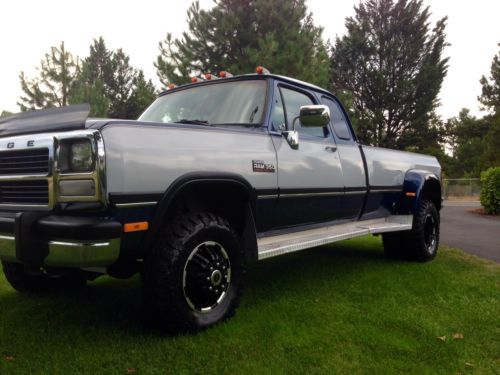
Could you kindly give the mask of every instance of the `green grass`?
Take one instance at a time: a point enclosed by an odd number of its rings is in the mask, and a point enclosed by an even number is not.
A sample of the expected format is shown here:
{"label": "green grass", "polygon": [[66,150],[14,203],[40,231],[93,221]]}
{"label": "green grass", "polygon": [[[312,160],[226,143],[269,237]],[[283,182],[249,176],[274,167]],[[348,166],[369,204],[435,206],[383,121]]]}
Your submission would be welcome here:
{"label": "green grass", "polygon": [[[278,258],[255,265],[249,270],[244,298],[235,318],[197,335],[170,337],[157,334],[141,321],[138,277],[124,282],[103,277],[79,294],[32,296],[18,294],[9,287],[2,275],[0,281],[0,374],[23,373],[69,374],[80,373],[152,374],[157,373],[258,373],[271,374],[294,373],[338,373],[343,374],[370,373],[495,374],[500,368],[500,266],[443,246],[435,261],[423,264],[384,260],[380,239],[366,237]],[[455,333],[463,334],[463,339],[452,339]]]}

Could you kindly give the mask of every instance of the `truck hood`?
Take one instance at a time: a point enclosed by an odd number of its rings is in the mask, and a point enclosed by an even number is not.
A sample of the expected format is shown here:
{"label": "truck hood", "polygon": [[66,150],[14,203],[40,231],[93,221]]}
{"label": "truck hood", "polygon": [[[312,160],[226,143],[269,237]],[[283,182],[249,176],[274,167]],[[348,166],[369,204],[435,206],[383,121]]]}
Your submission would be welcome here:
{"label": "truck hood", "polygon": [[73,105],[60,108],[53,108],[15,114],[6,118],[0,120],[0,137],[4,137],[18,135],[51,132],[85,129],[87,118],[90,112],[90,106],[87,104],[80,105]]}

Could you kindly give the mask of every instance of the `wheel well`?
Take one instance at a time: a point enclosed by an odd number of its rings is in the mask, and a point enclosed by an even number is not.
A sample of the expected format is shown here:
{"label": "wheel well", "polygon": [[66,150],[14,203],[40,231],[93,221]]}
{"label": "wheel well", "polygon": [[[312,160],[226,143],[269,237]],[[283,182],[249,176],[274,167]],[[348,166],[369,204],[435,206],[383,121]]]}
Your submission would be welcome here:
{"label": "wheel well", "polygon": [[185,187],[177,193],[166,213],[166,220],[171,220],[182,213],[193,212],[210,212],[221,216],[228,220],[237,233],[241,234],[244,224],[244,218],[245,206],[248,201],[247,193],[243,189],[236,185],[221,183],[199,183]]}
{"label": "wheel well", "polygon": [[423,186],[422,191],[420,195],[420,199],[431,200],[439,211],[442,205],[441,186],[439,181],[435,179],[428,179]]}

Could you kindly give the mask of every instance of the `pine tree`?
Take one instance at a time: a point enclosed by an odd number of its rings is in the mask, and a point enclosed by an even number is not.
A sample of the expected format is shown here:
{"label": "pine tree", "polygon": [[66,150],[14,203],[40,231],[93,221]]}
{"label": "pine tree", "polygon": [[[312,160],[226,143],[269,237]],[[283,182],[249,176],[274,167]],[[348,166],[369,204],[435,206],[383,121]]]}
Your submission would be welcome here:
{"label": "pine tree", "polygon": [[[480,81],[482,87],[482,95],[478,99],[483,106],[487,109],[498,112],[500,111],[500,50],[494,57],[491,65],[490,72],[490,76],[491,77],[487,78],[483,75]],[[500,48],[500,43],[498,45]]]}
{"label": "pine tree", "polygon": [[38,69],[39,73],[38,77],[29,80],[22,71],[19,76],[22,90],[24,94],[18,103],[22,111],[54,107],[62,107],[67,105],[76,79],[80,71],[80,67],[78,59],[73,57],[65,48],[63,41],[58,47],[52,47],[49,53],[46,54]]}
{"label": "pine tree", "polygon": [[113,118],[127,118],[128,114],[128,107],[133,89],[134,80],[137,74],[135,70],[129,65],[129,57],[124,53],[122,49],[119,49],[113,53],[111,63],[113,72],[112,80],[108,83],[108,96],[110,99],[110,106],[108,115]]}
{"label": "pine tree", "polygon": [[135,119],[147,105],[151,103],[155,96],[155,89],[151,81],[146,83],[142,71],[134,69],[130,64],[128,55],[121,49],[114,51],[108,49],[103,38],[94,40],[90,48],[89,56],[83,60],[81,75],[75,86],[74,93],[71,100],[72,104],[86,102],[91,104],[91,116],[104,117]]}
{"label": "pine tree", "polygon": [[133,81],[133,90],[131,94],[128,102],[127,109],[128,113],[127,118],[136,119],[155,99],[157,95],[156,90],[151,80],[145,81],[143,70],[139,70]]}
{"label": "pine tree", "polygon": [[178,84],[187,82],[191,76],[207,72],[216,73],[224,69],[234,74],[250,73],[255,71],[255,66],[262,65],[268,68],[271,72],[290,76],[323,86],[328,86],[328,54],[322,39],[322,29],[313,24],[312,15],[308,11],[304,0],[215,0],[215,6],[209,10],[200,9],[199,2],[195,1],[188,10],[187,14],[189,31],[183,33],[181,39],[173,39],[171,34],[167,34],[165,40],[159,43],[160,53],[155,63],[158,76],[163,83],[174,82]]}
{"label": "pine tree", "polygon": [[421,134],[429,134],[435,108],[439,105],[437,97],[447,70],[448,58],[443,58],[443,51],[446,46],[445,33],[446,17],[438,21],[431,31],[430,26],[430,12],[428,7],[424,7],[422,0],[365,0],[355,7],[355,16],[346,19],[347,34],[341,38],[337,38],[332,48],[331,69],[332,80],[336,90],[350,93],[353,99],[352,106],[358,129],[357,134],[361,141],[373,145],[404,149],[410,147],[419,151],[427,147],[429,139],[420,137]]}

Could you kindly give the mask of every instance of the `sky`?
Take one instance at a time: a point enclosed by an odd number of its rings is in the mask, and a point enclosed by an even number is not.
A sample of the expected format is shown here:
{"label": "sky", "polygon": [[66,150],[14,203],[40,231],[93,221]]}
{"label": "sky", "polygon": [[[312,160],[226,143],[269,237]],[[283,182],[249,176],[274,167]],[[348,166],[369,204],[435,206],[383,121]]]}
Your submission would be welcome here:
{"label": "sky", "polygon": [[[17,101],[21,93],[18,75],[23,70],[28,77],[36,76],[36,67],[49,48],[64,41],[68,51],[81,57],[86,56],[93,39],[102,35],[110,49],[122,48],[130,57],[131,65],[143,69],[147,78],[151,79],[160,88],[153,62],[159,54],[158,43],[169,31],[176,37],[187,28],[186,11],[192,0],[119,0],[88,0],[81,2],[66,0],[5,0],[0,2],[0,109],[18,113]],[[425,4],[430,6],[433,22],[448,15],[447,40],[451,45],[445,49],[445,55],[450,57],[448,74],[444,81],[440,95],[441,106],[436,111],[445,119],[457,115],[461,108],[468,107],[474,115],[481,116],[485,113],[480,111],[477,97],[481,91],[479,80],[483,74],[488,76],[492,59],[499,49],[496,44],[500,42],[500,26],[498,22],[500,11],[500,0],[476,0],[472,2],[461,0],[424,0]],[[323,38],[332,40],[345,33],[345,18],[354,14],[353,7],[359,0],[307,0],[316,25],[324,27]],[[201,6],[206,9],[213,5],[213,0],[200,0]]]}

